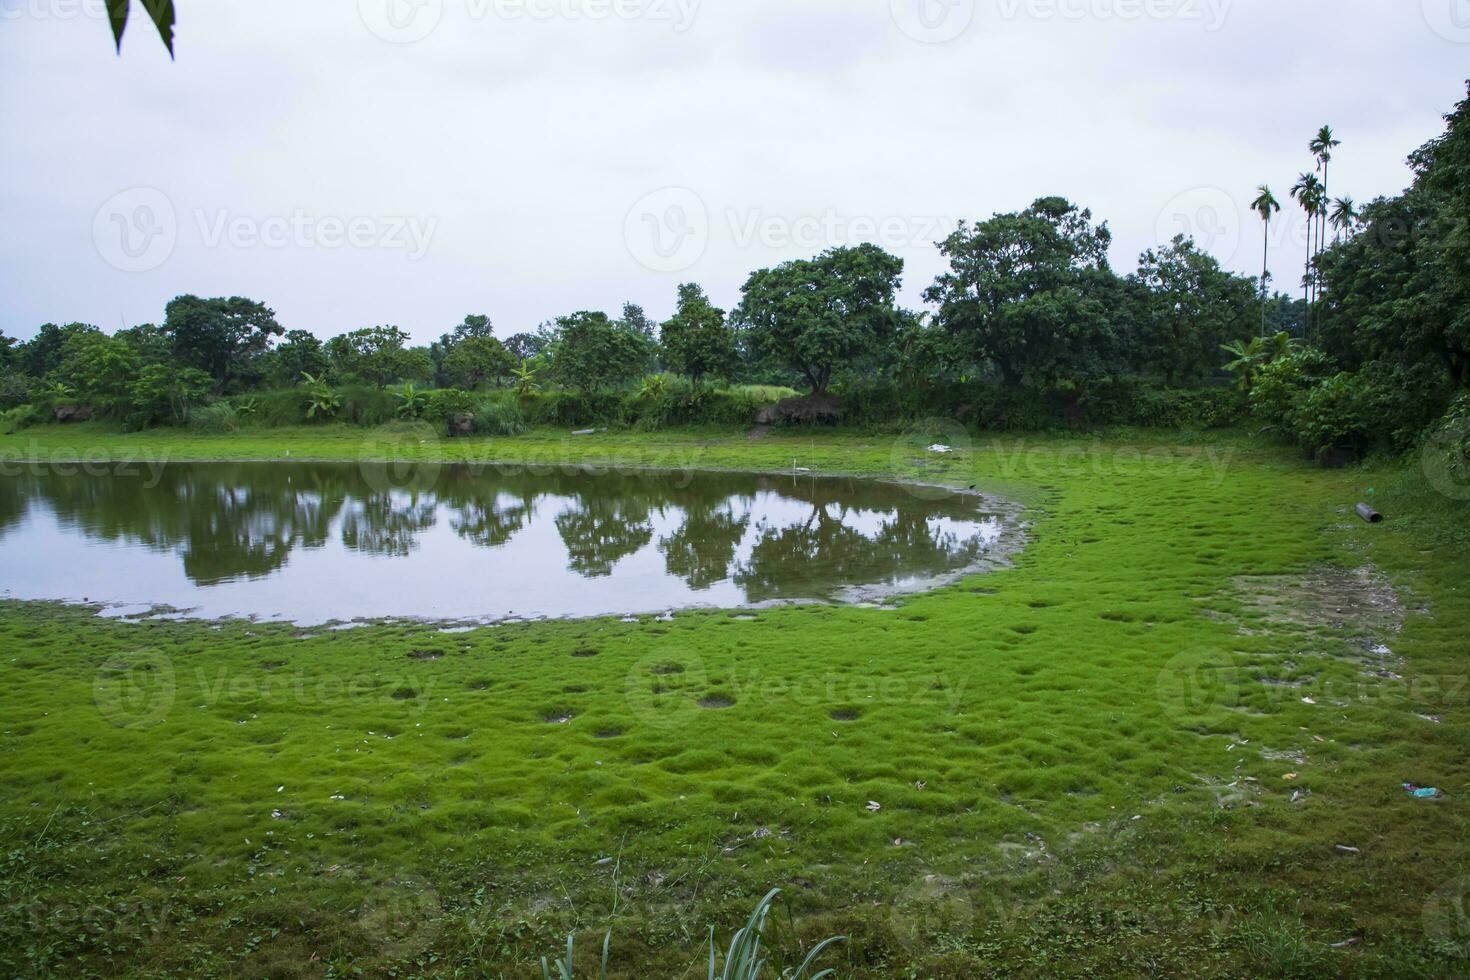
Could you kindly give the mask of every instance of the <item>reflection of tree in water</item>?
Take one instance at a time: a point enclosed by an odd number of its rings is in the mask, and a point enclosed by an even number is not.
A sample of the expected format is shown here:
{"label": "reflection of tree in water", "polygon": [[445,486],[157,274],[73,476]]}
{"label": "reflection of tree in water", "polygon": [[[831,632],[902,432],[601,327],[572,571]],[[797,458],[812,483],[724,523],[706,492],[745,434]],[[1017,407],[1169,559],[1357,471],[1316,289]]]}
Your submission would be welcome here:
{"label": "reflection of tree in water", "polygon": [[649,543],[654,534],[647,500],[638,498],[626,499],[598,496],[577,498],[574,503],[555,518],[556,527],[567,549],[570,569],[588,578],[607,577],[618,561],[637,552]]}
{"label": "reflection of tree in water", "polygon": [[391,557],[405,557],[416,547],[418,535],[434,526],[437,520],[437,504],[432,494],[370,493],[350,501],[342,514],[341,536],[343,544],[349,549],[372,555]]}
{"label": "reflection of tree in water", "polygon": [[686,518],[677,531],[660,539],[658,547],[665,557],[665,567],[670,574],[683,579],[696,591],[704,590],[727,577],[737,548],[750,524],[749,514],[737,517],[729,498],[717,507],[702,507],[687,514]]}
{"label": "reflection of tree in water", "polygon": [[488,476],[481,476],[477,471],[463,465],[446,469],[437,488],[439,502],[449,510],[451,526],[460,537],[479,547],[494,548],[507,544],[513,536],[529,525],[539,495],[533,481],[505,472],[492,470]]}
{"label": "reflection of tree in water", "polygon": [[26,514],[29,505],[28,500],[32,493],[34,480],[23,482],[23,476],[14,478],[0,477],[0,538]]}
{"label": "reflection of tree in water", "polygon": [[[133,474],[30,472],[0,479],[0,533],[22,519],[33,502],[45,502],[61,525],[100,539],[124,541],[180,553],[189,579],[205,585],[270,574],[284,566],[293,548],[325,546],[340,516],[339,540],[347,550],[378,556],[408,556],[444,507],[456,534],[476,547],[503,547],[544,512],[552,512],[572,571],[588,578],[608,577],[617,563],[647,547],[665,520],[678,525],[656,542],[667,572],[698,591],[731,577],[751,601],[829,594],[836,587],[939,574],[971,563],[983,546],[979,538],[940,530],[931,519],[943,516],[970,527],[977,518],[973,497],[921,502],[898,488],[847,481],[704,474],[688,479],[658,475],[596,475],[446,467],[432,491],[415,494],[373,491],[357,467],[331,464],[204,464],[165,467],[159,474],[140,467]],[[775,497],[800,506],[801,518],[759,517],[761,493]],[[755,539],[750,553],[739,561],[736,554],[747,535]]]}
{"label": "reflection of tree in water", "polygon": [[526,527],[532,515],[534,499],[530,501],[520,499],[509,505],[504,505],[495,500],[469,502],[457,508],[451,519],[452,526],[458,535],[473,544],[481,547],[492,548],[503,546],[518,532]]}
{"label": "reflection of tree in water", "polygon": [[131,542],[167,552],[181,547],[185,574],[198,584],[215,584],[236,578],[265,576],[282,567],[294,546],[319,547],[326,541],[330,525],[342,501],[341,481],[331,471],[283,470],[251,464],[205,464],[166,467],[155,474],[142,467],[88,474],[69,471],[30,473],[21,478],[20,491],[45,500],[63,526],[75,527],[98,539]]}
{"label": "reflection of tree in water", "polygon": [[751,602],[827,594],[844,585],[872,585],[891,582],[900,577],[927,577],[960,568],[974,561],[983,546],[977,536],[962,541],[956,533],[929,526],[935,509],[949,510],[898,497],[891,500],[891,509],[874,509],[883,515],[878,531],[870,536],[850,525],[851,510],[832,484],[814,484],[788,494],[806,499],[813,509],[804,521],[780,528],[764,522],[757,526],[759,536],[748,558],[738,564],[733,579]]}

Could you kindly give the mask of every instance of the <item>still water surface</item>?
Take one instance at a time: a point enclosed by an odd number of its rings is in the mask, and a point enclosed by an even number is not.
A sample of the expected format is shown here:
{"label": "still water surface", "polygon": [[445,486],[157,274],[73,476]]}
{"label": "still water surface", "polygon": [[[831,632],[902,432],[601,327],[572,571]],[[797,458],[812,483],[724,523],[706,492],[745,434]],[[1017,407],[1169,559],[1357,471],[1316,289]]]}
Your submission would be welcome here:
{"label": "still water surface", "polygon": [[737,607],[778,601],[868,597],[924,588],[982,562],[1002,537],[1002,520],[975,495],[939,493],[865,480],[723,473],[622,473],[447,465],[402,481],[385,468],[347,464],[175,464],[159,469],[60,474],[40,467],[0,476],[0,592],[14,598],[170,606],[201,617],[253,616],[308,624],[385,617],[473,620],[656,612],[693,606]]}

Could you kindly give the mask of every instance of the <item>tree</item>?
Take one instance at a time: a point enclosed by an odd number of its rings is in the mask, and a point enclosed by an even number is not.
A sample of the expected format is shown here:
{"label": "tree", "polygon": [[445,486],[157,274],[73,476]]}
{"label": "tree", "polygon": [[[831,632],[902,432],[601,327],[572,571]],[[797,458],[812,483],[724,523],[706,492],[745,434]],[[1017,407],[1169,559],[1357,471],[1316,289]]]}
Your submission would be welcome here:
{"label": "tree", "polygon": [[889,346],[901,321],[894,299],[901,282],[903,261],[872,244],[830,249],[812,260],[798,260],[753,273],[744,286],[742,302],[733,315],[756,355],[798,370],[808,381],[813,396],[825,395],[835,371]]}
{"label": "tree", "polygon": [[38,379],[51,375],[60,367],[64,348],[68,340],[78,333],[100,333],[98,328],[90,324],[70,323],[64,326],[48,323],[41,326],[31,340],[18,345],[15,354],[19,367],[25,374]]}
{"label": "tree", "polygon": [[434,370],[434,379],[443,387],[453,382],[445,367],[448,357],[460,343],[470,339],[493,338],[494,326],[487,315],[466,315],[463,321],[450,332],[442,335],[439,340],[430,345],[428,349]]}
{"label": "tree", "polygon": [[1222,269],[1215,258],[1197,249],[1192,240],[1177,235],[1171,244],[1159,250],[1149,250],[1140,257],[1136,279],[1148,292],[1141,323],[1147,365],[1160,372],[1169,384],[1198,383],[1217,369],[1217,347],[1249,330],[1254,296],[1251,282]]}
{"label": "tree", "polygon": [[552,339],[547,330],[543,329],[534,333],[528,332],[523,332],[512,335],[505,342],[505,347],[516,361],[529,361],[543,354],[548,348]]}
{"label": "tree", "polygon": [[1269,280],[1269,266],[1270,222],[1273,213],[1280,213],[1281,206],[1267,185],[1258,186],[1258,195],[1251,205],[1264,222],[1263,247],[1263,269],[1260,285],[1261,311],[1261,336],[1264,337],[1266,332],[1267,304],[1267,288]]}
{"label": "tree", "polygon": [[119,330],[114,336],[126,342],[137,354],[142,365],[165,364],[172,360],[172,342],[170,336],[160,327],[153,324],[142,324],[129,328]]}
{"label": "tree", "polygon": [[18,359],[19,353],[17,340],[4,334],[3,330],[0,330],[0,371],[8,371]]}
{"label": "tree", "polygon": [[625,302],[619,322],[624,328],[641,336],[651,345],[655,341],[656,325],[646,314],[642,306],[629,302]]}
{"label": "tree", "polygon": [[361,329],[331,338],[325,345],[325,352],[333,369],[341,376],[366,381],[383,390],[392,382],[412,377],[420,377],[430,368],[423,353],[415,354],[404,347],[410,335],[398,327],[389,325]]}
{"label": "tree", "polygon": [[1081,385],[1116,370],[1115,335],[1108,311],[1115,306],[1118,282],[1106,263],[1111,234],[1105,223],[1094,228],[1090,212],[1058,197],[1040,198],[1023,212],[997,215],[973,226],[964,223],[939,247],[951,266],[926,292],[926,298],[939,306],[939,324],[975,359],[993,363],[1006,384],[1070,390],[1075,398]]}
{"label": "tree", "polygon": [[614,322],[603,312],[581,311],[557,319],[558,334],[553,353],[553,370],[562,384],[570,388],[588,391],[626,382],[640,375],[649,357],[651,343],[642,333],[632,329],[623,321]]}
{"label": "tree", "polygon": [[456,343],[443,362],[444,374],[457,386],[472,390],[489,381],[498,380],[510,374],[515,361],[502,343],[491,336],[473,336]]}
{"label": "tree", "polygon": [[1337,199],[1334,203],[1330,221],[1336,233],[1335,242],[1339,242],[1346,236],[1350,236],[1355,231],[1359,217],[1354,200],[1350,196]]}
{"label": "tree", "polygon": [[1447,132],[1416,150],[1408,159],[1415,175],[1412,186],[1399,197],[1375,200],[1361,208],[1362,231],[1327,250],[1322,257],[1323,297],[1320,338],[1323,348],[1350,369],[1359,370],[1377,365],[1380,377],[1394,376],[1395,365],[1408,377],[1426,361],[1434,364],[1447,389],[1420,391],[1421,398],[1443,402],[1451,385],[1470,388],[1470,276],[1465,275],[1470,252],[1465,215],[1470,214],[1470,101],[1467,97],[1447,117]]}
{"label": "tree", "polygon": [[304,374],[324,375],[328,368],[328,359],[322,340],[306,330],[290,330],[284,336],[284,340],[273,349],[268,372],[272,384],[282,387],[290,387],[297,383]]}
{"label": "tree", "polygon": [[[1336,140],[1330,126],[1324,125],[1309,143],[1309,150],[1317,158],[1319,171],[1322,176],[1321,196],[1318,202],[1318,218],[1317,251],[1319,255],[1325,244],[1327,218],[1330,201],[1328,178],[1328,170],[1332,155],[1332,150],[1340,145],[1340,141]],[[1315,288],[1320,288],[1319,282]]]}
{"label": "tree", "polygon": [[1303,279],[1304,298],[1308,307],[1308,319],[1310,327],[1312,310],[1316,296],[1314,270],[1316,262],[1316,228],[1318,212],[1324,208],[1322,186],[1315,174],[1302,173],[1291,191],[1292,197],[1297,200],[1304,212],[1308,223],[1308,242],[1306,263]]}
{"label": "tree", "polygon": [[739,356],[734,332],[728,325],[724,311],[713,306],[702,288],[693,282],[679,286],[676,313],[661,327],[661,341],[666,362],[676,372],[686,375],[698,384],[706,375],[729,376],[737,365]]}
{"label": "tree", "polygon": [[261,357],[269,348],[271,341],[285,332],[275,319],[274,311],[260,303],[241,297],[203,299],[190,294],[173,299],[166,307],[163,329],[170,337],[174,357],[180,365],[205,371],[215,379],[215,393],[224,393],[234,381],[258,377]]}
{"label": "tree", "polygon": [[65,344],[61,363],[55,374],[56,379],[74,390],[78,399],[108,414],[116,414],[128,405],[130,387],[139,372],[139,357],[130,345],[123,340],[105,335],[98,330],[75,333]]}
{"label": "tree", "polygon": [[205,400],[215,383],[209,374],[194,368],[179,369],[168,364],[152,364],[142,368],[130,387],[130,399],[133,409],[129,422],[135,427],[141,428],[162,421],[181,423],[187,418],[190,407]]}

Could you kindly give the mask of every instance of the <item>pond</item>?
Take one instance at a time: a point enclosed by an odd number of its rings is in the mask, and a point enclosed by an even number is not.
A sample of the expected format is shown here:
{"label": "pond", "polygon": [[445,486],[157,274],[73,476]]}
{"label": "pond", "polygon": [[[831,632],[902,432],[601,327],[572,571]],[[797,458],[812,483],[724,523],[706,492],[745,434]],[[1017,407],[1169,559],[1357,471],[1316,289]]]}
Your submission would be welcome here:
{"label": "pond", "polygon": [[430,466],[405,474],[382,464],[214,463],[73,468],[10,466],[0,481],[0,591],[10,598],[85,601],[114,607],[168,607],[198,617],[248,616],[307,624],[385,618],[473,621],[644,613],[699,606],[730,608],[800,600],[860,600],[931,587],[992,559],[1010,523],[1000,504],[977,495],[866,480],[709,472],[619,472],[550,467]]}

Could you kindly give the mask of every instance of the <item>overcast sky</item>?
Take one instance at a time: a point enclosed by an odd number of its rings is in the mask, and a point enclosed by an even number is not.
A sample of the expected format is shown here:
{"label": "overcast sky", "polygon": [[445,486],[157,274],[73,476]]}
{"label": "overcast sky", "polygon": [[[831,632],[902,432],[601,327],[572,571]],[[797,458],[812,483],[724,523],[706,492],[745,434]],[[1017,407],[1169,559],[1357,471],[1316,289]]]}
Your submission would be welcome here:
{"label": "overcast sky", "polygon": [[578,308],[615,310],[628,299],[666,317],[680,281],[699,281],[727,308],[751,269],[871,239],[906,259],[904,302],[914,307],[942,264],[933,243],[955,225],[1058,193],[1086,206],[1114,229],[1114,266],[1129,272],[1142,249],[1187,230],[1235,270],[1259,273],[1263,230],[1247,206],[1258,183],[1268,182],[1286,207],[1270,252],[1278,287],[1295,289],[1305,247],[1288,187],[1312,162],[1305,143],[1324,122],[1343,140],[1329,174],[1331,192],[1364,201],[1407,185],[1406,154],[1443,130],[1441,116],[1463,97],[1470,68],[1470,0],[250,0],[180,0],[175,62],[138,12],[117,57],[98,0],[0,0],[0,330],[28,338],[42,322],[82,320],[107,328],[161,320],[164,304],[176,294],[246,295],[270,304],[283,324],[325,336],[366,325],[397,323],[425,343],[473,312],[489,313],[502,337]]}

